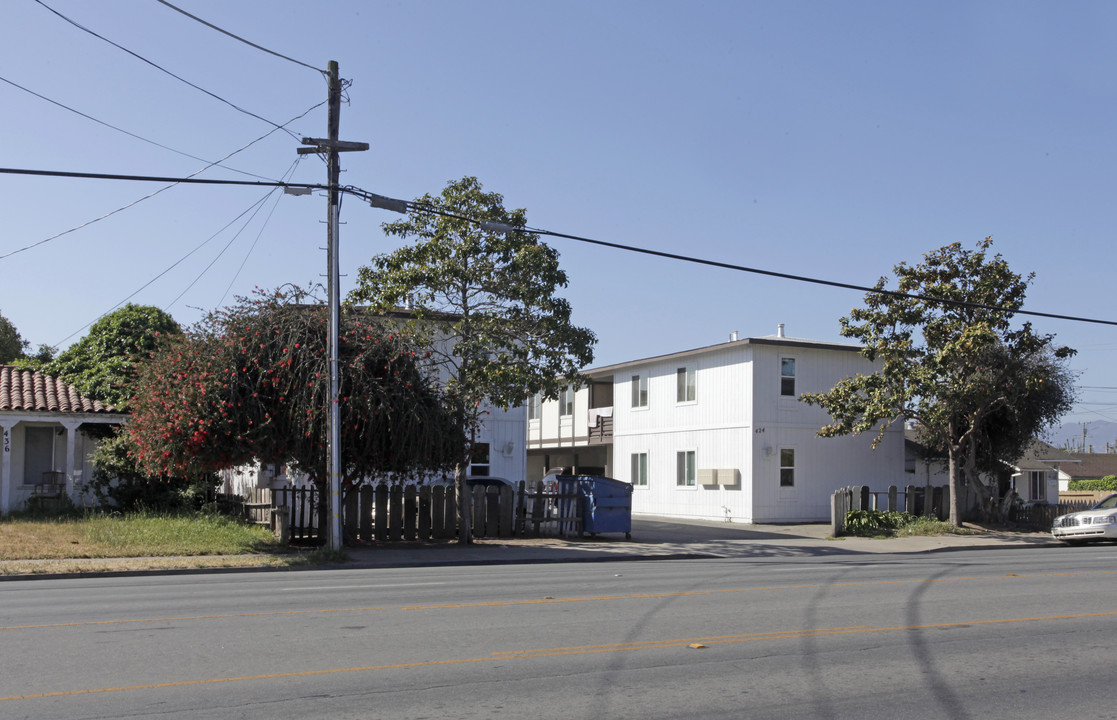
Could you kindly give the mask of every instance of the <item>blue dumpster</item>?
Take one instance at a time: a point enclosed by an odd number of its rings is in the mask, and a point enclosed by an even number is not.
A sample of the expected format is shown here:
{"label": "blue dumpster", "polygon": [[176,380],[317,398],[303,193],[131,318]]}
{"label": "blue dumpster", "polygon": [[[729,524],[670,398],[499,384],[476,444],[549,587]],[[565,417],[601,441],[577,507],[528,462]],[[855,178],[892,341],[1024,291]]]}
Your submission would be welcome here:
{"label": "blue dumpster", "polygon": [[601,533],[624,532],[626,539],[631,539],[631,513],[633,488],[631,484],[603,476],[587,475],[561,476],[557,479],[563,492],[577,491],[582,511],[582,530],[592,535]]}

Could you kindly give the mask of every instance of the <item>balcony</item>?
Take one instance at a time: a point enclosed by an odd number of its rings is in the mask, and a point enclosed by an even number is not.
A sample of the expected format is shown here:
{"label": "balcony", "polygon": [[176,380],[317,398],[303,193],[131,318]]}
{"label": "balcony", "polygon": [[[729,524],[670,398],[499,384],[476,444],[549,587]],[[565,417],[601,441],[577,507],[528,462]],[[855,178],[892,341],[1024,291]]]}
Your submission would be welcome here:
{"label": "balcony", "polygon": [[611,444],[613,436],[613,408],[609,406],[588,409],[588,436],[590,445],[605,444]]}

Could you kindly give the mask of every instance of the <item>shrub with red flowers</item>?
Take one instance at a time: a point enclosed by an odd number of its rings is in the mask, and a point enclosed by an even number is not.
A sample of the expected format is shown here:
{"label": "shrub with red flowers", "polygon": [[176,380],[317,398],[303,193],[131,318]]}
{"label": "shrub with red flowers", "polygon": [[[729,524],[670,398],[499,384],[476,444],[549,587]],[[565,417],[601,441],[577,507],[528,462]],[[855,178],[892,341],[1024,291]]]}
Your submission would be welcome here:
{"label": "shrub with red flowers", "polygon": [[[146,473],[190,476],[254,462],[288,464],[318,480],[326,479],[329,405],[328,310],[305,291],[287,288],[239,299],[236,305],[213,312],[179,338],[173,338],[140,369],[128,432],[134,460]],[[342,477],[349,483],[390,473],[399,476],[444,470],[461,456],[465,441],[462,423],[420,360],[415,346],[387,321],[359,308],[344,308],[340,321],[339,356]]]}

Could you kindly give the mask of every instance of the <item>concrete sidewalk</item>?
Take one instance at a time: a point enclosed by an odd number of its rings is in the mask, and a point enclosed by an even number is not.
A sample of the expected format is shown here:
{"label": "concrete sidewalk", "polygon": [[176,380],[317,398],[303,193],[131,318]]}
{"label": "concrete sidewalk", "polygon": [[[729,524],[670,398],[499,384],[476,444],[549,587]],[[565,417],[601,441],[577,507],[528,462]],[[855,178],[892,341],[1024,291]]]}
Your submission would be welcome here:
{"label": "concrete sidewalk", "polygon": [[850,537],[831,539],[829,524],[772,525],[750,525],[644,516],[633,517],[632,540],[626,540],[622,534],[607,534],[596,537],[499,540],[482,539],[466,547],[453,541],[388,543],[346,548],[349,562],[333,565],[288,565],[282,556],[252,555],[137,558],[86,558],[0,562],[0,580],[125,575],[320,569],[423,567],[511,564],[734,558],[760,559],[845,557],[886,553],[921,553],[959,549],[1059,546],[1048,533],[986,531],[973,535],[922,536],[875,539]]}
{"label": "concrete sidewalk", "polygon": [[712,558],[758,558],[842,556],[883,553],[919,553],[960,549],[1055,546],[1060,544],[1047,533],[1029,533],[986,531],[973,535],[920,536],[877,539],[852,537],[830,538],[830,524],[770,525],[750,525],[644,516],[633,517],[632,540],[616,534],[579,538],[547,538],[506,540],[484,539],[466,547],[453,543],[390,543],[369,547],[346,548],[351,561],[348,565],[366,568],[459,565],[654,560]]}

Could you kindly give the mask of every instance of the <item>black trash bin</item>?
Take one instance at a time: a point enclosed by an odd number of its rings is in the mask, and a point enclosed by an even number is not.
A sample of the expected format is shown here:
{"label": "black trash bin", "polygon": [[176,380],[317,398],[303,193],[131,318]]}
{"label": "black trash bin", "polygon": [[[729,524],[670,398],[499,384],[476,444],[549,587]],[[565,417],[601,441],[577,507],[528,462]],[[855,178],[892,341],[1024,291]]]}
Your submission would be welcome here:
{"label": "black trash bin", "polygon": [[562,492],[577,491],[582,511],[582,530],[590,534],[624,532],[626,539],[631,539],[631,516],[633,488],[631,484],[603,476],[587,475],[561,476],[557,479]]}

